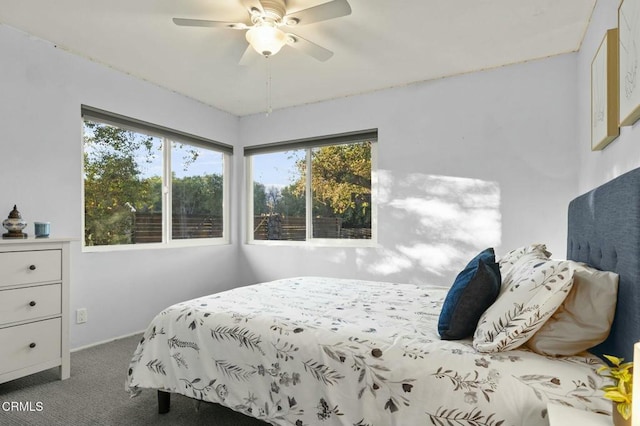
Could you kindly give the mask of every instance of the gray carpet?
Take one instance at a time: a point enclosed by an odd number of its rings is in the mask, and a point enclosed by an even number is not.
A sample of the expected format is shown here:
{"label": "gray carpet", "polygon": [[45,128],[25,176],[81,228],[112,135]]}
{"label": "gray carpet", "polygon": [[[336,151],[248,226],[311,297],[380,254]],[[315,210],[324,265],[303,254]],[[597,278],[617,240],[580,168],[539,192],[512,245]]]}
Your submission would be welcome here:
{"label": "gray carpet", "polygon": [[[265,426],[266,424],[216,404],[201,403],[197,410],[194,400],[178,395],[171,395],[171,412],[161,415],[157,414],[156,391],[143,390],[142,394],[131,399],[124,387],[127,369],[131,357],[141,336],[137,335],[79,351],[71,354],[71,377],[63,382],[57,379],[57,369],[49,370],[0,385],[0,425],[66,426],[85,425],[203,425],[226,426]],[[33,411],[23,412],[7,410],[11,402],[31,403]],[[42,407],[41,411],[37,410],[38,406]]]}

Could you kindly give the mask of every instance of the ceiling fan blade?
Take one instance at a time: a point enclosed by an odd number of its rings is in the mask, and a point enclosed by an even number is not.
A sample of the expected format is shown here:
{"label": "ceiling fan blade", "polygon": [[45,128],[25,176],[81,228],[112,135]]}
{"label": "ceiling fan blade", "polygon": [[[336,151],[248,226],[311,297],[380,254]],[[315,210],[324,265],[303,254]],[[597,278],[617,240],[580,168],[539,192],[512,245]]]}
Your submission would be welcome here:
{"label": "ceiling fan blade", "polygon": [[217,21],[195,19],[173,18],[173,22],[177,25],[181,26],[200,27],[213,27],[233,29],[242,30],[249,28],[245,23],[237,23]]}
{"label": "ceiling fan blade", "polygon": [[250,44],[245,50],[242,56],[239,61],[239,65],[244,66],[249,65],[252,61],[257,55],[257,53]]}
{"label": "ceiling fan blade", "polygon": [[264,13],[264,10],[259,0],[241,0],[241,1],[243,5],[249,12],[251,15],[254,10],[260,13]]}
{"label": "ceiling fan blade", "polygon": [[292,47],[297,49],[309,55],[322,62],[326,61],[333,56],[333,52],[329,50],[303,38],[295,34],[287,33],[287,44]]}
{"label": "ceiling fan blade", "polygon": [[283,22],[286,23],[292,21],[297,25],[303,25],[345,16],[351,14],[351,8],[347,0],[333,0],[328,2],[292,13],[287,15],[283,18]]}

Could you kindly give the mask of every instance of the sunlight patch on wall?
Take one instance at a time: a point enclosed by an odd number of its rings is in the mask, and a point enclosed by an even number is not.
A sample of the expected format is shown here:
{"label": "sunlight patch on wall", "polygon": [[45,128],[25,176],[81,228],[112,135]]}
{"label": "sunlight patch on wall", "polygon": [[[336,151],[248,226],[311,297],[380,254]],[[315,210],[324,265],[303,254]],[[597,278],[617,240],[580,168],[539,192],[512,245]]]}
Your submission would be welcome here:
{"label": "sunlight patch on wall", "polygon": [[498,183],[478,179],[411,173],[403,175],[389,171],[378,171],[378,186],[379,242],[384,248],[376,251],[358,250],[357,267],[372,274],[386,276],[410,272],[412,277],[420,277],[412,281],[440,281],[444,284],[450,284],[449,280],[480,250],[501,245],[500,187]]}
{"label": "sunlight patch on wall", "polygon": [[413,264],[419,265],[421,269],[429,271],[437,275],[442,276],[451,265],[451,259],[455,259],[459,255],[457,250],[449,244],[422,244],[418,243],[412,246],[397,246],[398,252],[411,260]]}
{"label": "sunlight patch on wall", "polygon": [[346,263],[348,259],[346,250],[342,249],[340,250],[334,250],[327,256],[326,260],[331,263],[340,264],[344,264]]}
{"label": "sunlight patch on wall", "polygon": [[413,263],[410,259],[404,256],[399,256],[397,251],[383,248],[376,251],[376,257],[375,261],[372,261],[369,256],[370,252],[368,249],[357,249],[356,251],[357,255],[356,264],[359,269],[364,269],[373,274],[386,276],[401,272],[412,267]]}

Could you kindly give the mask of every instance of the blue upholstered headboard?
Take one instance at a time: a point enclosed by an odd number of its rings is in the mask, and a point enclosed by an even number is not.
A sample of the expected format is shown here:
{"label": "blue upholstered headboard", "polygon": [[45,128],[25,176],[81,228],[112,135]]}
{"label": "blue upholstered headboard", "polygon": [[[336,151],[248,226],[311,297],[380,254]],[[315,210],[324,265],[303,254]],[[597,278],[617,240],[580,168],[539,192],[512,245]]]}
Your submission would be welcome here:
{"label": "blue upholstered headboard", "polygon": [[616,315],[607,341],[591,350],[597,355],[608,354],[624,358],[629,361],[633,359],[633,344],[640,340],[640,168],[626,173],[571,201],[568,213],[568,239],[567,258],[587,263],[598,269],[616,272],[620,277]]}

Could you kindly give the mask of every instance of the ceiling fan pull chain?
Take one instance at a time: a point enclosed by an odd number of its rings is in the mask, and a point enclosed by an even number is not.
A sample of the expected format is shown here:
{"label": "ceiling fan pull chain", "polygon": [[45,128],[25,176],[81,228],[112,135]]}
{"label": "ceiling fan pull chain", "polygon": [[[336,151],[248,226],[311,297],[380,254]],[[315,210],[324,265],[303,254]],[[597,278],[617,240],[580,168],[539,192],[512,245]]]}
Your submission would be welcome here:
{"label": "ceiling fan pull chain", "polygon": [[266,61],[267,73],[266,88],[267,94],[266,92],[267,107],[266,116],[270,116],[269,115],[272,111],[272,101],[271,96],[272,88],[270,59],[267,56]]}

